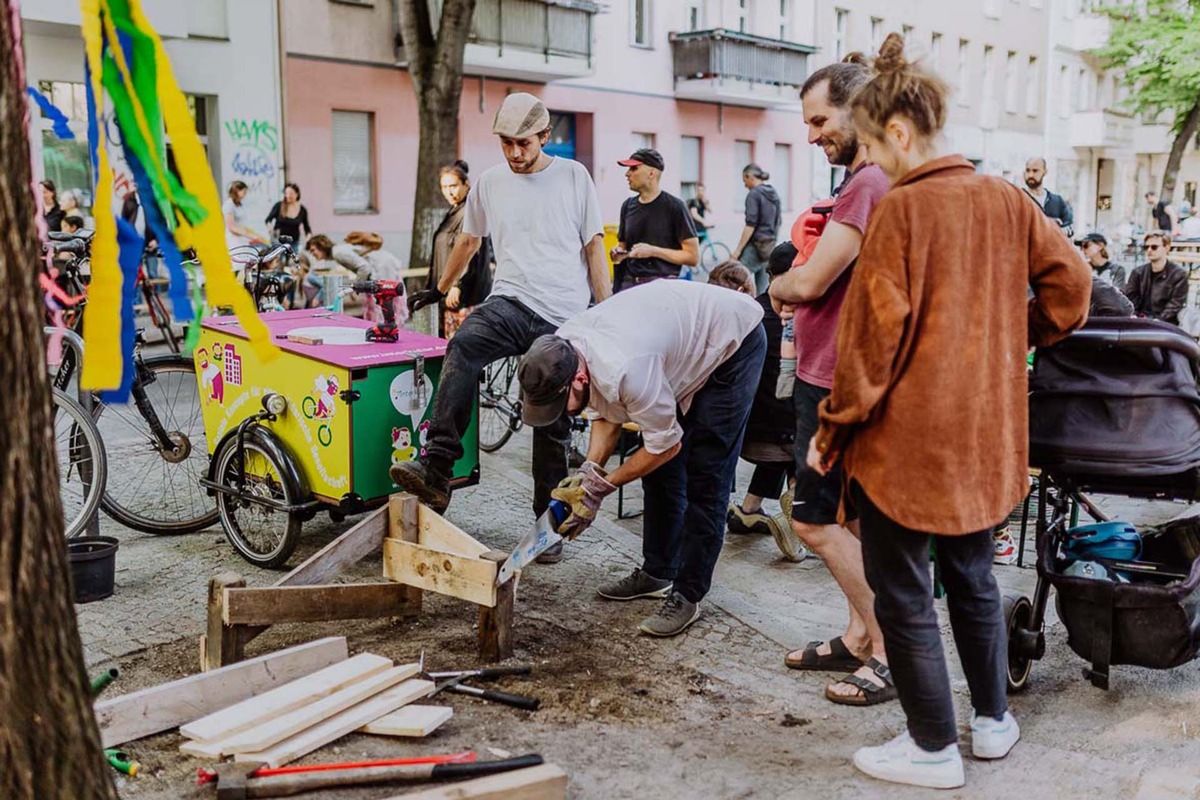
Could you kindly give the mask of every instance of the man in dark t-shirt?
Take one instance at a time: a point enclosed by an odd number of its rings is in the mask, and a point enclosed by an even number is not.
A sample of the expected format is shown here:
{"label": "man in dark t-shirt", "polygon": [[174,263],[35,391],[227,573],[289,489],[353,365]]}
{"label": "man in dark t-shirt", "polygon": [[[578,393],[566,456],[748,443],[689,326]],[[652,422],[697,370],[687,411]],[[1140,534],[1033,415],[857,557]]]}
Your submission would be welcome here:
{"label": "man in dark t-shirt", "polygon": [[677,277],[682,266],[695,266],[698,262],[699,244],[689,211],[681,200],[659,188],[664,162],[657,150],[641,149],[617,163],[627,168],[626,176],[630,189],[638,194],[624,201],[621,210],[617,246],[610,254],[615,266],[613,288],[614,292],[656,279]]}

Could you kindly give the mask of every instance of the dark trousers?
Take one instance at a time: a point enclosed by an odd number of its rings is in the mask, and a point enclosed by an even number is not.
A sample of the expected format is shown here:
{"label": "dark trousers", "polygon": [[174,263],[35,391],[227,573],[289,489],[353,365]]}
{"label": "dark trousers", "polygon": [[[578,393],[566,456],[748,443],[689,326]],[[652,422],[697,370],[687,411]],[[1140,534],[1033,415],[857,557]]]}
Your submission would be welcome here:
{"label": "dark trousers", "polygon": [[653,577],[674,580],[674,589],[690,602],[699,602],[710,589],[712,576],[722,545],[730,490],[756,386],[760,376],[766,348],[765,333],[760,325],[747,335],[738,350],[719,366],[694,396],[688,413],[680,419],[683,436],[678,454],[642,479],[645,496],[643,570]]}
{"label": "dark trousers", "polygon": [[[856,482],[851,489],[859,514],[866,579],[875,594],[875,611],[884,639],[889,664],[912,738],[924,750],[935,751],[957,742],[958,736],[947,666],[933,603],[929,534],[910,530],[891,520],[875,507]],[[972,705],[977,715],[1001,718],[1007,710],[1006,685],[1007,645],[999,591],[992,573],[993,546],[991,528],[966,535],[936,537],[936,555],[946,593],[952,630],[971,696]]]}
{"label": "dark trousers", "polygon": [[[463,455],[462,436],[468,427],[472,408],[479,391],[479,380],[485,366],[495,360],[525,353],[536,337],[554,332],[558,326],[545,320],[517,301],[503,296],[493,296],[475,308],[449,342],[437,390],[427,449],[427,459],[441,460],[446,469]],[[548,427],[533,429],[532,472],[535,484],[533,506],[535,517],[544,512],[550,502],[550,492],[567,474],[567,450],[570,439],[569,419],[565,416]]]}
{"label": "dark trousers", "polygon": [[794,473],[794,464],[790,462],[780,462],[776,463],[762,463],[756,465],[750,480],[747,493],[760,497],[777,499],[782,494],[786,479]]}

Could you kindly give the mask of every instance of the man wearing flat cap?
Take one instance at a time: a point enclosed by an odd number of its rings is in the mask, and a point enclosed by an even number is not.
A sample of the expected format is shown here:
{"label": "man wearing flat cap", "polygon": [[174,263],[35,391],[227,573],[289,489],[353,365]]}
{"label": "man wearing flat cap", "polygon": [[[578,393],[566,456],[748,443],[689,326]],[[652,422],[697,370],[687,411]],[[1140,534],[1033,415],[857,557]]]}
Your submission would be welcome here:
{"label": "man wearing flat cap", "polygon": [[[687,281],[657,281],[625,292],[572,318],[554,334],[538,337],[518,367],[524,421],[542,426],[590,408],[592,423],[587,459],[577,474],[562,482],[551,494],[571,508],[558,532],[573,539],[590,525],[604,498],[622,485],[642,477],[645,493],[642,565],[625,578],[599,587],[599,595],[609,600],[664,599],[661,608],[638,626],[646,635],[673,636],[686,630],[700,615],[699,601],[707,594],[722,545],[726,511],[739,451],[767,348],[760,306],[752,297],[715,286]],[[611,473],[603,470],[616,445],[623,423],[638,424],[645,444]]]}
{"label": "man wearing flat cap", "polygon": [[[491,296],[474,310],[448,345],[435,402],[426,454],[420,460],[391,467],[391,480],[436,510],[444,510],[449,503],[451,466],[463,455],[462,437],[468,427],[481,373],[487,364],[505,357],[523,354],[539,335],[549,333],[587,307],[593,298],[599,303],[612,293],[603,244],[603,225],[595,186],[587,170],[576,161],[549,156],[541,149],[550,136],[550,117],[541,100],[525,92],[508,95],[495,116],[493,127],[506,162],[483,172],[468,196],[462,228],[437,286],[410,296],[410,310],[437,302],[458,282],[485,236],[492,236],[496,265]],[[531,467],[535,484],[533,506],[535,518],[547,509],[551,490],[566,476],[569,423],[564,417],[534,429]],[[545,553],[544,561],[561,559],[561,548]]]}
{"label": "man wearing flat cap", "polygon": [[693,266],[698,263],[699,243],[690,214],[682,200],[660,189],[661,174],[666,166],[660,153],[653,149],[638,149],[629,158],[616,162],[626,168],[626,177],[630,190],[637,194],[624,202],[621,209],[617,245],[610,254],[615,266],[614,291],[658,279],[678,277],[681,266]]}

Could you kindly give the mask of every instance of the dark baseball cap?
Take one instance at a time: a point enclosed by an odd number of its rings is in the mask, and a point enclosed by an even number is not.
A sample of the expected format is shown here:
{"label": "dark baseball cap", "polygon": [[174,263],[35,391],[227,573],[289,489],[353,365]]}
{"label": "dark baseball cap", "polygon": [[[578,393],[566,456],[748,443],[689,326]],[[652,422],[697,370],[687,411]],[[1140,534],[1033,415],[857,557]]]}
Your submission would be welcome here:
{"label": "dark baseball cap", "polygon": [[1074,245],[1081,247],[1088,243],[1096,243],[1107,246],[1107,238],[1098,232],[1091,232],[1079,239],[1075,240]]}
{"label": "dark baseball cap", "polygon": [[661,171],[665,169],[665,163],[660,153],[654,149],[644,148],[636,151],[627,159],[617,161],[618,164],[625,167],[630,167],[638,165],[643,165],[655,168]]}
{"label": "dark baseball cap", "polygon": [[517,374],[521,389],[522,419],[526,424],[536,427],[546,426],[558,420],[564,413],[569,397],[570,385],[578,367],[578,355],[574,348],[567,340],[552,334],[545,334],[536,339],[519,363]]}
{"label": "dark baseball cap", "polygon": [[770,275],[776,276],[784,274],[790,270],[798,253],[797,248],[788,240],[774,247],[768,259],[767,270]]}

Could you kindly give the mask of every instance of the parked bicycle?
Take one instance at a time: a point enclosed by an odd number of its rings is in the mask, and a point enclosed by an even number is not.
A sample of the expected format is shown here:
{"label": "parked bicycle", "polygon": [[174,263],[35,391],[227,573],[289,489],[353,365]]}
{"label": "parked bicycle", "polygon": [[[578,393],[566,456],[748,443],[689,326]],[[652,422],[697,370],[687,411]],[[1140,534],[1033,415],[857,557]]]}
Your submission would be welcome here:
{"label": "parked bicycle", "polygon": [[706,282],[709,274],[717,265],[731,258],[731,252],[727,245],[712,238],[707,231],[700,237],[699,260],[697,266],[685,268],[689,273],[686,277],[693,280]]}
{"label": "parked bicycle", "polygon": [[243,284],[252,297],[259,312],[279,311],[286,310],[282,300],[294,291],[296,279],[292,273],[298,268],[298,260],[291,246],[291,237],[281,236],[279,243],[265,249],[252,246],[236,248],[230,253],[234,263],[242,265]]}
{"label": "parked bicycle", "polygon": [[481,377],[479,405],[479,448],[486,452],[495,452],[523,427],[518,383],[516,377],[519,358],[514,356],[494,361],[486,367]]}

